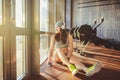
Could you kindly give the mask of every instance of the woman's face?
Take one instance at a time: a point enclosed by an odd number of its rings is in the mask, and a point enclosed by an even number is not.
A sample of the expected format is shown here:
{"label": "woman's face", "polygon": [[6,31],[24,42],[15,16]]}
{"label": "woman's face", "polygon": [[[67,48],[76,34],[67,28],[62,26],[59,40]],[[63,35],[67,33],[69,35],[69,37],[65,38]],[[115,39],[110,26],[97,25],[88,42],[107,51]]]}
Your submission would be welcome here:
{"label": "woman's face", "polygon": [[60,27],[56,27],[55,29],[55,33],[59,33],[61,29]]}

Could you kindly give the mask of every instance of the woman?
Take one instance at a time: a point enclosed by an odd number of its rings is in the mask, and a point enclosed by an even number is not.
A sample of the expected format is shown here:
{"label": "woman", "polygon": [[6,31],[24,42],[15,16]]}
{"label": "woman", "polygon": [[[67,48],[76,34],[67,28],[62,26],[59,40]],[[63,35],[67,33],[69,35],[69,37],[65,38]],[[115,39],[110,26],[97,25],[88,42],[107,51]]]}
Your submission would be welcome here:
{"label": "woman", "polygon": [[[62,62],[66,65],[67,65],[70,70],[74,76],[77,72],[79,68],[80,71],[81,69],[86,72],[87,77],[88,76],[91,76],[92,75],[100,70],[100,64],[98,64],[98,63],[88,68],[81,63],[79,62],[75,62],[74,59],[78,58],[72,55],[73,49],[73,39],[71,35],[64,29],[65,27],[65,26],[64,22],[60,21],[58,21],[55,25],[55,35],[52,36],[50,45],[50,49],[48,59],[48,63],[57,62]],[[70,58],[70,62],[69,60]]]}

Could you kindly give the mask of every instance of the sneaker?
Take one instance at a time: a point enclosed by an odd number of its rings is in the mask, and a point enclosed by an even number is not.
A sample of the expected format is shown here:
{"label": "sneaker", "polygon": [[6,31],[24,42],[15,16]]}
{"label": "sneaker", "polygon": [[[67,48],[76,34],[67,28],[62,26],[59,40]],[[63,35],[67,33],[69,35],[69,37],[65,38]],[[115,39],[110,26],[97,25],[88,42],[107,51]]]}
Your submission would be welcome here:
{"label": "sneaker", "polygon": [[73,75],[77,74],[78,70],[72,63],[71,65],[70,63],[69,68],[72,73],[72,75]]}
{"label": "sneaker", "polygon": [[89,67],[86,73],[86,76],[90,77],[91,76],[100,71],[101,69],[101,64],[99,63],[94,64],[93,66]]}

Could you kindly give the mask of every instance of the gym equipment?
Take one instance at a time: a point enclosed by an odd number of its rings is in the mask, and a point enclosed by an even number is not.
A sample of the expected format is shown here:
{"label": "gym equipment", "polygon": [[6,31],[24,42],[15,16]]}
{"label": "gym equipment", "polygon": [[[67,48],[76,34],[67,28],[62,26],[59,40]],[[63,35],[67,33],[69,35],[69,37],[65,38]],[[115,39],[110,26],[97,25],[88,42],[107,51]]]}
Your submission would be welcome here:
{"label": "gym equipment", "polygon": [[[115,49],[116,50],[120,50],[120,44],[120,43],[114,40],[115,41],[111,40],[108,40],[100,38],[97,36],[97,29],[104,21],[104,17],[101,17],[100,22],[97,26],[96,24],[97,22],[95,19],[94,22],[92,23],[95,23],[91,26],[87,24],[81,25],[79,28],[77,25],[69,31],[70,33],[73,37],[73,40],[74,38],[77,43],[77,40],[79,40],[81,41],[79,42],[84,41],[84,44],[87,44],[89,42],[90,43],[94,43],[94,45],[100,46],[104,46],[106,48]],[[77,48],[77,44],[76,43],[76,48]],[[119,44],[115,44],[118,43],[119,43]]]}

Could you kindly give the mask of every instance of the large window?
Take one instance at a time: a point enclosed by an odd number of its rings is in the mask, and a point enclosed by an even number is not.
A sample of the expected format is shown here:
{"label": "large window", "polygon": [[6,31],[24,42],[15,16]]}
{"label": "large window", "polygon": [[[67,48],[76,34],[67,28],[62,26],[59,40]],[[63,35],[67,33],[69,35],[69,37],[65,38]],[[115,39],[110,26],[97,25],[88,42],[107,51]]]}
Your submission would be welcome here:
{"label": "large window", "polygon": [[0,25],[2,25],[2,0],[0,0]]}
{"label": "large window", "polygon": [[3,80],[3,39],[0,35],[0,80]]}
{"label": "large window", "polygon": [[26,1],[22,0],[17,0],[15,1],[16,3],[16,7],[15,12],[16,10],[16,16],[15,14],[16,18],[16,27],[24,28],[25,26],[25,10],[24,6],[25,8],[24,2]]}
{"label": "large window", "polygon": [[[41,31],[44,32],[48,32],[49,31],[48,24],[49,19],[48,12],[49,14],[48,7],[48,0],[40,0],[40,33]],[[49,38],[49,35],[47,34],[40,34],[40,64],[42,64],[42,63],[47,57],[48,50],[49,48],[49,40],[48,42]]]}
{"label": "large window", "polygon": [[19,35],[21,36],[16,36],[16,59],[17,57],[16,61],[17,63],[16,62],[17,70],[17,78],[18,78],[23,74],[25,73],[25,36],[23,36]]}

